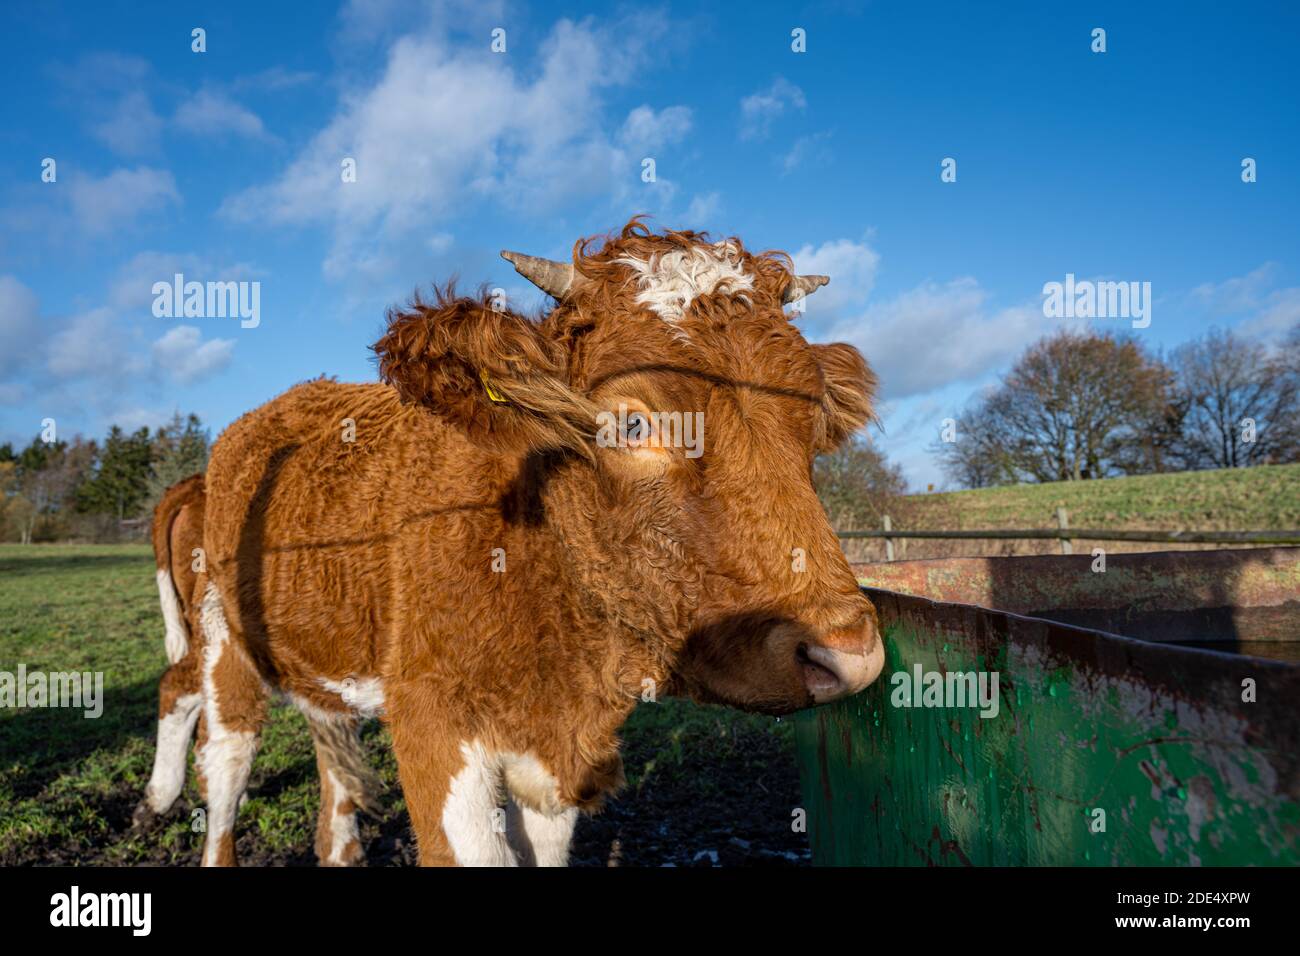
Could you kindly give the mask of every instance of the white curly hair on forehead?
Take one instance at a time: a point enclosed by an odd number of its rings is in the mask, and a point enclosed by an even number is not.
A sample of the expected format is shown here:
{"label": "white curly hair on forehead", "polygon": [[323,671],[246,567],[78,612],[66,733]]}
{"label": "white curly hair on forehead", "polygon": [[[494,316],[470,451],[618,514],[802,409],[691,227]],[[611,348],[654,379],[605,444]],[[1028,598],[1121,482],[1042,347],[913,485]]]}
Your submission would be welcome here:
{"label": "white curly hair on forehead", "polygon": [[632,268],[639,290],[636,301],[649,307],[665,321],[674,324],[681,321],[693,300],[698,297],[717,293],[742,295],[753,288],[753,277],[743,269],[740,250],[734,243],[724,241],[706,245],[701,244],[652,255],[648,260],[625,256],[614,261]]}

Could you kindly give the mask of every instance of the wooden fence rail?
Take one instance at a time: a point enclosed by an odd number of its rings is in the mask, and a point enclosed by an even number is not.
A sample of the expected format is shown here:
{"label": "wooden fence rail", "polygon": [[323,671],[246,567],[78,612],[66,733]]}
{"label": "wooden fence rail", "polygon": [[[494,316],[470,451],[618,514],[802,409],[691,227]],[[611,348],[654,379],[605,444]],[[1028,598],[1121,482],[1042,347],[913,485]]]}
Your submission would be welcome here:
{"label": "wooden fence rail", "polygon": [[1277,545],[1300,544],[1300,531],[1217,531],[1199,532],[1126,530],[1070,529],[1056,529],[921,530],[911,531],[894,529],[884,530],[836,531],[837,536],[844,539],[874,538],[959,539],[1016,539],[1101,540],[1182,543],[1243,543]]}
{"label": "wooden fence rail", "polygon": [[1226,531],[1107,530],[1070,527],[1066,509],[1058,508],[1055,513],[1057,528],[957,530],[903,530],[894,528],[890,515],[882,515],[882,528],[878,530],[836,531],[840,539],[885,539],[887,561],[894,561],[894,540],[899,539],[1039,539],[1060,540],[1062,554],[1072,554],[1074,540],[1125,541],[1169,543],[1286,545],[1300,545],[1300,530]]}

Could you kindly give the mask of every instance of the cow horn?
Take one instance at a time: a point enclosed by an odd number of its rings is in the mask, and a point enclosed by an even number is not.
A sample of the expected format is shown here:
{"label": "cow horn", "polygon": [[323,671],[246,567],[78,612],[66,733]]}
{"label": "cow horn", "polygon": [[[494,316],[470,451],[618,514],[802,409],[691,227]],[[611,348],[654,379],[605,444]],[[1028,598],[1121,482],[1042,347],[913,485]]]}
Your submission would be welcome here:
{"label": "cow horn", "polygon": [[512,263],[518,272],[543,291],[560,300],[571,288],[574,276],[574,268],[572,264],[559,262],[509,251],[503,249],[501,256]]}
{"label": "cow horn", "polygon": [[801,276],[794,276],[785,288],[782,297],[783,304],[790,304],[809,295],[830,281],[829,277],[822,275],[805,275]]}

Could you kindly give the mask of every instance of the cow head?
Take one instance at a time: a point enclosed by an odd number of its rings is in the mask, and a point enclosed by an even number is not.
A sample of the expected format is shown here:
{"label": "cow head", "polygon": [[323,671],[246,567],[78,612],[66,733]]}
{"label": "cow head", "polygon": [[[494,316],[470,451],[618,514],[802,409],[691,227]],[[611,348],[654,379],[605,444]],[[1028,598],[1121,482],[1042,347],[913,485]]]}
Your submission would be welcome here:
{"label": "cow head", "polygon": [[716,243],[692,231],[655,234],[635,219],[617,237],[576,244],[572,264],[503,253],[526,276],[558,301],[538,323],[483,299],[451,299],[391,315],[388,333],[376,346],[381,374],[407,400],[424,403],[483,447],[512,460],[533,504],[515,506],[513,518],[553,530],[566,579],[596,619],[650,651],[676,688],[703,699],[776,714],[851,694],[872,683],[884,666],[874,608],[860,591],[811,483],[813,458],[844,441],[870,418],[875,377],[854,347],[808,344],[782,308],[828,280],[794,275],[784,254],[750,254],[737,239]]}

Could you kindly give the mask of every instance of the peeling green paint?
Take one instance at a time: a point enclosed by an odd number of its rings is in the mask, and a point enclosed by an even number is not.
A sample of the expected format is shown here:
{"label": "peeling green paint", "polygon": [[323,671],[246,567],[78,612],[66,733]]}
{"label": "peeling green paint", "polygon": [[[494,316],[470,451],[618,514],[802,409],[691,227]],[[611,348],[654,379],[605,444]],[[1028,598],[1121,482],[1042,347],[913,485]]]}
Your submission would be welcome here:
{"label": "peeling green paint", "polygon": [[[1300,665],[1156,644],[973,607],[937,603],[884,591],[867,590],[879,610],[888,653],[885,672],[878,684],[850,699],[796,716],[799,758],[814,861],[824,865],[1297,865],[1300,857]],[[1001,704],[997,717],[984,719],[977,708],[893,706],[891,674],[910,673],[919,662],[926,672],[999,671]],[[1241,683],[1247,676],[1257,682],[1257,702],[1243,702]]]}

